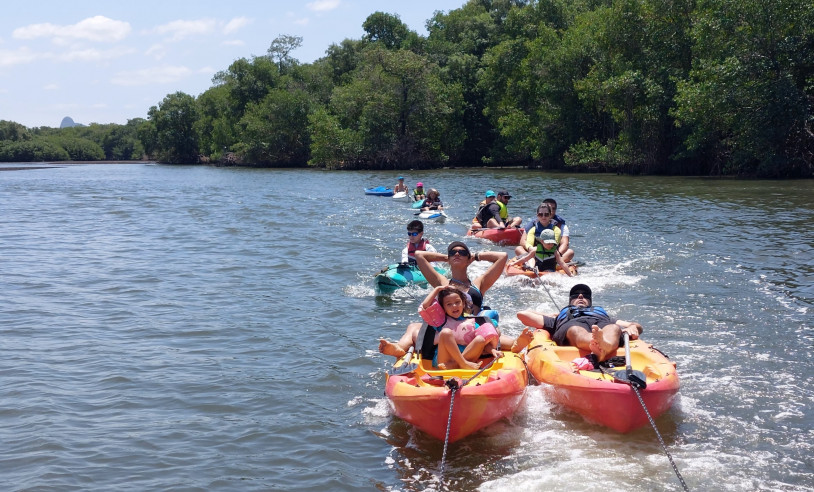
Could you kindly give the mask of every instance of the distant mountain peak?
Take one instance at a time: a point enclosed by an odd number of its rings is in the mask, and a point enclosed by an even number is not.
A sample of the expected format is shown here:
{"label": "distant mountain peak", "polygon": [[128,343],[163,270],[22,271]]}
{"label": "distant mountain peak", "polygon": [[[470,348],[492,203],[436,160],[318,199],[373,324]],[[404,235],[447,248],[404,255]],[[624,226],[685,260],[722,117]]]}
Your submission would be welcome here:
{"label": "distant mountain peak", "polygon": [[77,125],[71,117],[67,116],[62,119],[60,126],[60,128],[67,128],[77,126]]}

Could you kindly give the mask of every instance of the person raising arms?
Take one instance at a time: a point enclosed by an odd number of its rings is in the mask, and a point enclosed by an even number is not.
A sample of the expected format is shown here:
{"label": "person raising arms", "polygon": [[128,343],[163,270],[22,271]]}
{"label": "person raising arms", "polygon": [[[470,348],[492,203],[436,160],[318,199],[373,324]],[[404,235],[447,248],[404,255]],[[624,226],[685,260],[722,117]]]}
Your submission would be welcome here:
{"label": "person raising arms", "polygon": [[[459,241],[454,241],[448,245],[447,254],[436,252],[416,251],[416,264],[429,284],[433,287],[452,285],[467,293],[473,303],[473,314],[494,319],[497,326],[497,311],[490,310],[488,306],[484,306],[483,296],[502,274],[507,260],[506,252],[491,251],[479,252],[472,255],[467,245]],[[379,345],[379,351],[384,354],[399,357],[403,356],[410,347],[414,345],[422,323],[410,323],[398,342],[390,342],[381,338]],[[474,261],[486,261],[492,263],[483,274],[471,280],[468,274],[468,268]],[[432,267],[432,262],[445,261],[450,265],[451,278],[446,277],[438,272]],[[511,347],[513,340],[501,337],[500,347]]]}

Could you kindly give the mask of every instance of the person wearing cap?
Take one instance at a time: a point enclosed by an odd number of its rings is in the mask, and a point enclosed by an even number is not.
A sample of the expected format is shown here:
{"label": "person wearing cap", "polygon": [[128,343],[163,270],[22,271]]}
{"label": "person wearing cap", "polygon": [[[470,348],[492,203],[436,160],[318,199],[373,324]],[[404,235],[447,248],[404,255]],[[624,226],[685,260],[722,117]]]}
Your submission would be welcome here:
{"label": "person wearing cap", "polygon": [[570,345],[595,354],[600,362],[614,356],[621,342],[623,332],[627,332],[631,339],[637,339],[642,331],[642,324],[614,319],[602,307],[593,305],[591,288],[584,284],[577,284],[569,291],[569,304],[558,313],[545,314],[530,310],[517,312],[518,319],[526,326],[537,329],[544,329],[549,332],[553,341],[559,345]]}
{"label": "person wearing cap", "polygon": [[406,185],[404,181],[404,177],[400,176],[396,179],[398,179],[398,183],[395,185],[394,190],[395,193],[404,192],[406,193],[408,191],[408,187]]}
{"label": "person wearing cap", "polygon": [[494,191],[488,190],[485,194],[485,200],[480,205],[475,217],[472,222],[471,229],[474,230],[485,228],[504,228],[505,224],[501,218],[500,213],[500,206],[496,203],[497,196]]}
{"label": "person wearing cap", "polygon": [[413,197],[414,201],[419,201],[419,200],[423,201],[426,198],[425,193],[422,182],[417,182],[416,187],[413,191]]}
{"label": "person wearing cap", "polygon": [[516,228],[522,226],[522,217],[514,217],[509,220],[508,207],[507,209],[508,202],[511,197],[508,191],[502,190],[497,193],[496,202],[500,209],[500,218],[506,227],[512,227]]}
{"label": "person wearing cap", "polygon": [[[458,241],[454,241],[448,245],[446,254],[439,252],[416,251],[416,264],[429,284],[434,287],[451,285],[467,293],[473,304],[473,314],[494,319],[496,327],[499,318],[496,311],[492,310],[485,306],[483,297],[486,292],[500,277],[506,264],[507,253],[499,251],[487,251],[472,253],[465,243]],[[399,341],[395,343],[382,339],[379,345],[379,351],[384,354],[399,357],[403,356],[410,347],[414,345],[421,327],[422,323],[410,323]],[[484,273],[470,281],[467,268],[476,261],[484,261],[492,263]],[[442,261],[449,263],[451,278],[442,275],[433,268],[432,263]],[[502,335],[500,339],[500,347],[509,350],[514,342],[513,338]]]}
{"label": "person wearing cap", "polygon": [[537,210],[537,219],[532,219],[521,237],[521,245],[516,247],[515,252],[517,257],[509,262],[509,265],[522,264],[534,258],[534,263],[532,268],[536,267],[539,271],[555,271],[558,265],[566,275],[572,276],[566,261],[559,251],[558,247],[561,237],[561,230],[551,221],[552,213],[548,204],[542,203]]}
{"label": "person wearing cap", "polygon": [[570,248],[570,233],[566,220],[557,214],[557,202],[552,198],[546,198],[542,202],[548,204],[552,214],[552,221],[556,226],[560,227],[562,233],[560,241],[558,245],[558,250],[566,263],[572,261],[574,254],[574,250]]}

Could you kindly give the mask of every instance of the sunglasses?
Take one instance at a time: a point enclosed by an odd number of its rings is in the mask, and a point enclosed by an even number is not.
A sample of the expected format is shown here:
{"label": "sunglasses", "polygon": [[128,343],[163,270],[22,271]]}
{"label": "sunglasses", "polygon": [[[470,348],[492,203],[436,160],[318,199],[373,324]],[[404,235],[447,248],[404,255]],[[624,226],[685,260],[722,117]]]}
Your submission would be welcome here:
{"label": "sunglasses", "polygon": [[468,257],[470,256],[470,254],[467,250],[461,249],[455,249],[449,252],[449,256],[454,256],[456,255]]}
{"label": "sunglasses", "polygon": [[591,296],[586,294],[587,293],[580,292],[576,292],[578,293],[571,294],[569,298],[569,300],[573,300],[578,298],[581,294],[585,300],[591,300]]}
{"label": "sunglasses", "polygon": [[417,236],[422,233],[418,231],[408,231],[407,234],[408,236],[412,236],[413,237]]}
{"label": "sunglasses", "polygon": [[542,217],[548,217],[552,215],[549,213],[538,213],[537,216]]}

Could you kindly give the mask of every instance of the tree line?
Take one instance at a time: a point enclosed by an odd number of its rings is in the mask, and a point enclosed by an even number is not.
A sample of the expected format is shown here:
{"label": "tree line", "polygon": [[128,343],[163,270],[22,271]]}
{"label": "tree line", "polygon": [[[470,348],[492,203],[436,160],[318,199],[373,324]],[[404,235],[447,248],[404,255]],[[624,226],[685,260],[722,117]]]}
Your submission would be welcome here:
{"label": "tree line", "polygon": [[286,167],[311,166],[339,169],[397,169],[447,166],[520,165],[537,168],[648,174],[814,177],[814,4],[806,0],[470,0],[458,9],[436,13],[427,22],[427,37],[412,31],[395,15],[375,11],[363,22],[364,37],[331,45],[323,58],[305,65],[290,56],[303,39],[285,34],[274,39],[265,55],[239,59],[215,75],[212,86],[197,97],[176,91],[151,108],[146,119],[136,118],[123,125],[94,125],[62,129],[27,129],[15,123],[0,121],[0,160],[53,160],[19,158],[47,154],[79,160],[150,158],[169,163],[212,163]]}

